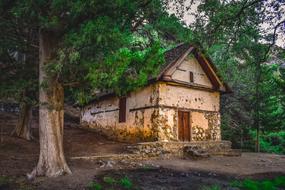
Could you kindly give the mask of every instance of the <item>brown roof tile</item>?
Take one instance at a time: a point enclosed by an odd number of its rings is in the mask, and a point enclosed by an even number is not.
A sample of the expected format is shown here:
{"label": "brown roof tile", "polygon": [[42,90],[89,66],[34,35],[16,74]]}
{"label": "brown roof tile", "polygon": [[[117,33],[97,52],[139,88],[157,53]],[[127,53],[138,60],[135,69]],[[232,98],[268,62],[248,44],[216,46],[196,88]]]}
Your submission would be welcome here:
{"label": "brown roof tile", "polygon": [[182,43],[184,44],[179,44],[179,45],[169,50],[164,53],[165,62],[166,63],[162,65],[160,69],[161,72],[170,64],[178,60],[191,46],[189,43]]}

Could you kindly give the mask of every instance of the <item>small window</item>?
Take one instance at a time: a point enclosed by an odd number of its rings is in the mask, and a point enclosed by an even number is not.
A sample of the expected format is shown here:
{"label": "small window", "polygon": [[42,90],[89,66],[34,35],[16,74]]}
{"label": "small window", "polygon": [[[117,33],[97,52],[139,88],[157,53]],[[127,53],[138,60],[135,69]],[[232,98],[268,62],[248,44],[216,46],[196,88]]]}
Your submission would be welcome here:
{"label": "small window", "polygon": [[189,73],[190,75],[189,74],[190,78],[190,82],[193,83],[194,81],[194,77],[193,72],[190,71]]}
{"label": "small window", "polygon": [[119,123],[126,122],[126,97],[123,97],[119,99]]}

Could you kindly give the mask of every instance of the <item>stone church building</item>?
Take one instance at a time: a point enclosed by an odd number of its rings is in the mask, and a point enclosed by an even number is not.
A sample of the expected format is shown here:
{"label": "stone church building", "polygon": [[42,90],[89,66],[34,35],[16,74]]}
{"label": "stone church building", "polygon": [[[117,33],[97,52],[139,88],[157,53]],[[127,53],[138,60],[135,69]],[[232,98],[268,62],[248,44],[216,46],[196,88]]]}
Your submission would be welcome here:
{"label": "stone church building", "polygon": [[105,94],[92,101],[82,109],[81,116],[81,121],[82,125],[102,134],[111,139],[126,142],[135,142],[158,141],[162,142],[175,141],[221,141],[220,122],[220,94],[232,92],[227,84],[220,78],[215,67],[209,58],[205,57],[198,49],[189,44],[182,44],[164,53],[166,63],[160,68],[160,72],[156,78],[151,79],[146,86],[130,93],[124,97],[117,97],[114,93]]}

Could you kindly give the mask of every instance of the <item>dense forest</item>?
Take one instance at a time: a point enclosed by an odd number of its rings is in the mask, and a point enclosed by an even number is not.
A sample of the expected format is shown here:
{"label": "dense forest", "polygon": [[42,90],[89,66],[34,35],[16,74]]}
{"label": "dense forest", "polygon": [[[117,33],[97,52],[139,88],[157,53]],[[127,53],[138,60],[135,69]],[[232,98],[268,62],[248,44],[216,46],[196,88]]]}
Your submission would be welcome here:
{"label": "dense forest", "polygon": [[[284,154],[285,149],[284,132],[284,69],[285,69],[284,60],[285,56],[284,43],[284,1],[221,1],[206,1],[198,5],[197,12],[192,14],[194,21],[189,24],[188,33],[180,39],[188,39],[201,47],[205,50],[206,54],[210,56],[218,67],[220,71],[220,75],[228,82],[233,90],[233,94],[222,96],[222,128],[223,138],[232,141],[234,147],[252,151],[253,150],[267,152],[271,152]],[[187,10],[187,7],[180,7],[177,11],[176,15],[180,15],[180,18],[185,18],[185,12],[179,10]]]}
{"label": "dense forest", "polygon": [[[0,7],[0,90],[1,102],[16,102],[20,108],[19,121],[14,131],[15,135],[28,139],[33,138],[29,131],[29,119],[32,109],[38,108],[40,121],[40,158],[37,166],[30,175],[31,179],[37,175],[55,176],[70,172],[64,157],[62,144],[63,132],[63,107],[65,102],[77,106],[84,105],[97,90],[113,91],[120,96],[145,85],[150,77],[158,72],[158,66],[164,63],[163,53],[178,44],[188,42],[202,49],[204,54],[210,57],[218,68],[223,79],[229,83],[233,93],[222,95],[222,135],[224,139],[232,141],[234,148],[284,154],[285,150],[285,49],[285,0],[242,0],[238,1],[216,0],[195,1],[165,0],[141,0],[135,1],[129,0],[103,1],[93,0],[89,1],[81,0],[74,1],[64,0],[40,1],[16,0],[0,0]],[[186,19],[191,14],[191,23]]]}

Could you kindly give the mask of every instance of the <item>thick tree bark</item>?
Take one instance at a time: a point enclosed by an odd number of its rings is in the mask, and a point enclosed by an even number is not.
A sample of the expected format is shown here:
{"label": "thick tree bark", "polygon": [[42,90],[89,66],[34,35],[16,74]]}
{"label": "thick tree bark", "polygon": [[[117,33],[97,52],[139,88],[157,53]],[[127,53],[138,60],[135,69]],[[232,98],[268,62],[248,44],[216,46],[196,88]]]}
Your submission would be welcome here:
{"label": "thick tree bark", "polygon": [[20,103],[20,109],[19,118],[17,124],[15,128],[11,134],[11,135],[15,136],[28,140],[32,140],[31,128],[32,112],[32,106],[25,102],[21,102],[23,103]]}
{"label": "thick tree bark", "polygon": [[40,103],[39,108],[39,128],[40,148],[40,152],[38,164],[31,174],[28,174],[28,178],[32,178],[38,175],[42,175],[50,177],[54,177],[59,176],[65,174],[72,174],[67,164],[64,156],[63,143],[63,135],[64,113],[64,91],[62,85],[57,81],[57,77],[53,76],[48,76],[45,67],[50,61],[54,56],[54,51],[56,48],[57,42],[54,32],[40,31],[39,37],[40,39],[40,50],[39,55],[40,59],[39,64],[39,83],[40,81],[39,100]]}

